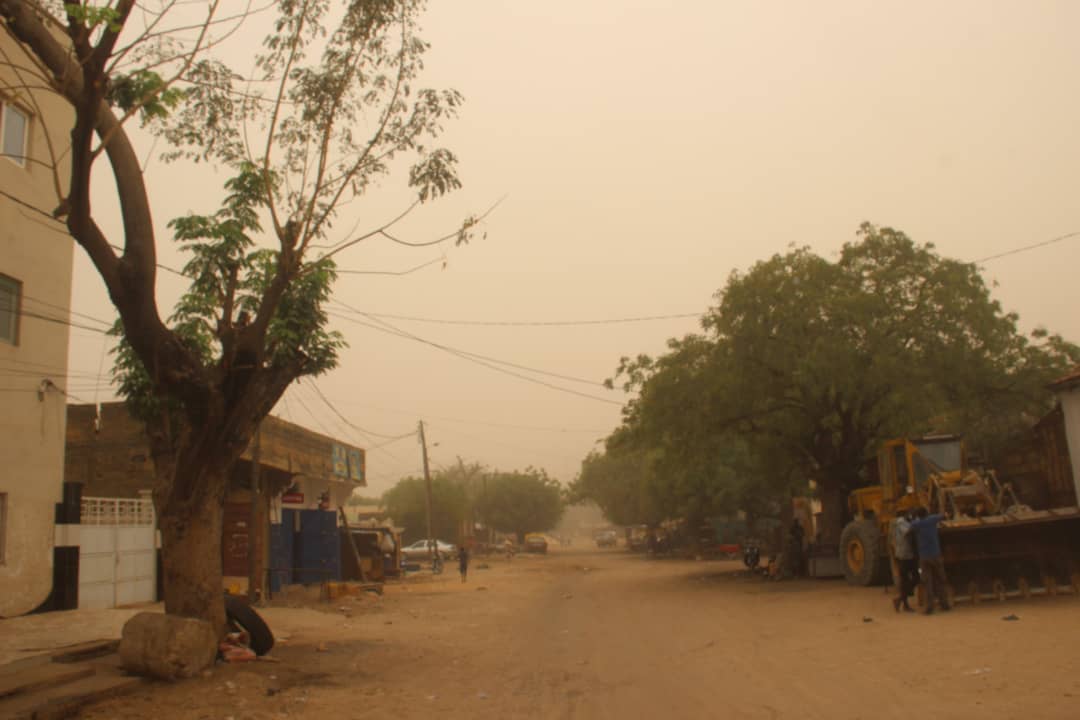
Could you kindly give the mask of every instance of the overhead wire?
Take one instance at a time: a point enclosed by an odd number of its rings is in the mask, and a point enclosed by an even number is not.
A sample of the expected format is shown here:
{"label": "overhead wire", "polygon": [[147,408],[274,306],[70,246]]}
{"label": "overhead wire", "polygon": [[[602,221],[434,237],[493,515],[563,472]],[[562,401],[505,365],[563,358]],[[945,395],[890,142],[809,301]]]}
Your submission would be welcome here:
{"label": "overhead wire", "polygon": [[537,327],[582,326],[632,323],[673,319],[682,319],[701,316],[701,312],[602,319],[569,320],[553,321],[501,321],[448,319],[369,312],[364,313],[371,317],[449,325],[476,326]]}
{"label": "overhead wire", "polygon": [[[483,356],[469,354],[419,337],[388,324],[384,321],[376,320],[379,324],[369,323],[346,315],[332,314],[334,316],[371,329],[431,346],[470,362],[483,366],[500,373],[561,392],[613,405],[622,406],[621,402],[582,392],[509,370],[505,368],[478,358]],[[530,371],[551,374],[546,371],[542,371],[530,368]],[[591,381],[573,378],[577,381],[593,384]],[[497,361],[510,365],[504,361]]]}
{"label": "overhead wire", "polygon": [[[345,427],[351,427],[355,430],[360,431],[360,429],[339,413],[329,401],[313,383],[310,387],[315,390],[321,400],[334,412],[338,419],[334,423],[337,427],[337,431],[332,430],[325,424],[316,415],[299,394],[304,385],[297,385],[292,387],[294,397],[315,421],[325,434],[330,437],[351,435]],[[413,435],[415,433],[409,433],[403,436],[386,436],[390,441],[381,443],[373,442],[372,446],[364,449],[368,451],[378,451],[397,461],[401,460],[395,454],[385,449],[385,446],[396,440]]]}
{"label": "overhead wire", "polygon": [[553,372],[498,359],[493,357],[451,347],[425,339],[401,329],[371,314],[352,307],[336,299],[334,303],[352,312],[368,319],[394,332],[409,338],[438,348],[453,354],[459,354],[530,372],[588,385],[603,387],[602,383],[594,380]]}
{"label": "overhead wire", "polygon": [[389,408],[367,405],[360,405],[353,403],[342,403],[374,410],[399,413],[424,417],[447,422],[453,422],[480,425],[490,427],[537,431],[565,433],[571,432],[592,433],[605,433],[609,431],[590,428],[556,427],[501,423],[435,415],[431,415],[423,411],[397,408]]}
{"label": "overhead wire", "polygon": [[1080,230],[1068,233],[1052,238],[1048,240],[1028,245],[997,253],[974,261],[977,264],[983,263],[1037,249],[1061,242],[1073,238],[1080,237]]}

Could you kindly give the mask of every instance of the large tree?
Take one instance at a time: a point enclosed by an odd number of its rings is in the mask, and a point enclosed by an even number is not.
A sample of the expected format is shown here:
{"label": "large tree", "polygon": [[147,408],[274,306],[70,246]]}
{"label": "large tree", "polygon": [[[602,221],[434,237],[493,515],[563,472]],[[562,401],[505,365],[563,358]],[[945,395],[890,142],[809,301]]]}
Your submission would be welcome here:
{"label": "large tree", "polygon": [[[249,442],[258,423],[297,377],[325,372],[335,366],[341,339],[326,331],[323,308],[333,276],[332,256],[374,235],[409,244],[390,233],[395,220],[360,234],[330,234],[345,205],[365,193],[394,167],[403,169],[419,203],[459,187],[453,153],[430,145],[461,102],[459,93],[416,87],[427,45],[416,35],[423,0],[286,0],[257,9],[250,3],[107,0],[63,3],[46,0],[0,0],[4,31],[19,42],[21,56],[1,58],[27,88],[51,90],[74,110],[69,139],[52,136],[35,164],[55,174],[56,204],[38,211],[59,220],[92,261],[116,307],[125,346],[120,355],[123,388],[147,422],[156,472],[154,499],[162,535],[166,612],[205,618],[223,627],[220,538],[228,469]],[[169,159],[212,163],[230,176],[225,203],[214,213],[177,219],[172,230],[192,255],[184,271],[193,284],[169,322],[162,318],[157,297],[158,252],[151,195],[140,165],[149,148],[136,149],[146,134],[129,132],[135,117],[167,143]],[[248,78],[221,60],[220,49],[258,13],[276,13],[259,50],[243,52]],[[102,166],[115,184],[123,226],[114,235],[100,223],[90,200],[96,168]],[[449,238],[465,241],[472,219]]]}
{"label": "large tree", "polygon": [[[383,495],[381,503],[396,525],[404,528],[404,541],[409,542],[427,538],[426,486],[423,478],[409,477],[400,480]],[[432,478],[432,532],[435,539],[453,543],[459,542],[462,524],[466,518],[468,501],[466,487],[454,478],[442,472],[436,472]]]}
{"label": "large tree", "polygon": [[[960,431],[987,456],[1006,437],[1048,410],[1051,399],[1044,384],[1080,359],[1079,348],[1042,330],[1026,336],[1017,329],[1017,316],[1003,311],[976,265],[943,257],[931,245],[917,244],[901,232],[864,223],[855,242],[845,244],[833,263],[801,247],[757,263],[746,273],[734,272],[703,319],[704,333],[673,342],[667,356],[625,360],[619,370],[627,388],[641,391],[625,412],[623,427],[615,434],[638,448],[663,449],[675,469],[665,485],[671,494],[706,504],[734,488],[745,501],[816,481],[823,503],[825,540],[836,540],[842,525],[847,493],[864,481],[860,473],[881,439],[930,431]],[[701,488],[687,495],[678,473],[684,473]]]}
{"label": "large tree", "polygon": [[564,506],[561,486],[543,470],[530,467],[522,471],[495,471],[488,476],[485,488],[477,507],[484,522],[500,532],[514,533],[521,541],[526,533],[546,531],[555,527],[562,515]]}

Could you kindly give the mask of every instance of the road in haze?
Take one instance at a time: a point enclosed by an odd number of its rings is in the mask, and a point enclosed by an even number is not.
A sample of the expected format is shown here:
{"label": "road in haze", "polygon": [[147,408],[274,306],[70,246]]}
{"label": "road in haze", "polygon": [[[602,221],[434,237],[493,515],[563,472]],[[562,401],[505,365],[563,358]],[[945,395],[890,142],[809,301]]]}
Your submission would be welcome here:
{"label": "road in haze", "polygon": [[[265,612],[278,633],[289,638],[273,652],[282,662],[216,668],[212,676],[172,686],[159,686],[87,711],[92,718],[363,718],[743,718],[1075,718],[1080,712],[1080,600],[1068,597],[965,607],[931,617],[894,614],[882,588],[856,589],[835,581],[766,582],[743,577],[737,563],[646,559],[619,551],[555,550],[548,556],[492,561],[490,569],[476,569],[464,587],[452,576],[390,589],[383,600],[332,606],[323,612],[275,607]],[[1001,620],[1014,612],[1019,621]]]}

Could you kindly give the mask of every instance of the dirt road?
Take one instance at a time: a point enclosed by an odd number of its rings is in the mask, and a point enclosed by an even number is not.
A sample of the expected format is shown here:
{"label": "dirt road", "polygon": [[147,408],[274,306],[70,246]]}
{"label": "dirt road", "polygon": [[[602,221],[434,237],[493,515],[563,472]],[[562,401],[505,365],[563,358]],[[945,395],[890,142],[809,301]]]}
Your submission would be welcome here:
{"label": "dirt road", "polygon": [[[155,685],[132,696],[86,710],[86,718],[380,718],[765,718],[1072,718],[1080,716],[1080,600],[1068,597],[966,607],[931,617],[894,614],[882,589],[852,589],[839,582],[811,581],[768,583],[740,576],[737,563],[649,560],[620,551],[569,551],[478,568],[464,587],[454,577],[390,590],[383,600],[347,603],[328,612],[271,608],[265,614],[277,632],[289,636],[273,653],[282,662],[217,667],[209,676],[173,686]],[[1011,612],[1019,621],[1002,621]]]}

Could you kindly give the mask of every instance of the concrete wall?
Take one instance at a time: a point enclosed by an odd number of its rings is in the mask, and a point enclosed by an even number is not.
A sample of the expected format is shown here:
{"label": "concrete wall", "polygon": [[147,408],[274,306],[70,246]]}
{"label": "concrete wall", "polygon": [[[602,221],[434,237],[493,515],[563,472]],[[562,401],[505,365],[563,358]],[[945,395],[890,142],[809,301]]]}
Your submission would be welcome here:
{"label": "concrete wall", "polygon": [[[0,493],[6,496],[6,520],[3,529],[4,556],[0,566],[0,616],[18,615],[34,609],[46,598],[52,587],[52,555],[55,505],[62,497],[66,397],[59,389],[67,388],[67,362],[73,243],[62,227],[5,196],[0,196],[0,273],[23,284],[17,343],[0,342]],[[41,91],[7,90],[11,86],[38,84],[26,73],[20,81],[8,67],[0,67],[0,100],[13,103],[30,116],[28,152],[31,159],[22,167],[6,157],[0,157],[0,190],[48,214],[57,206],[46,130],[57,153],[65,149],[72,116],[71,108],[56,96]],[[26,60],[18,45],[6,33],[0,33],[0,47],[13,62]],[[62,160],[59,175],[64,179],[70,170]]]}

